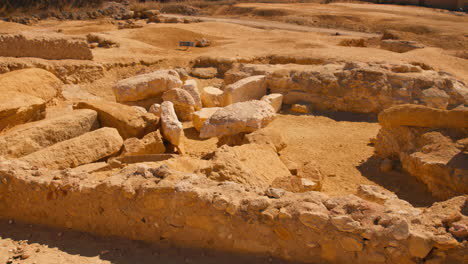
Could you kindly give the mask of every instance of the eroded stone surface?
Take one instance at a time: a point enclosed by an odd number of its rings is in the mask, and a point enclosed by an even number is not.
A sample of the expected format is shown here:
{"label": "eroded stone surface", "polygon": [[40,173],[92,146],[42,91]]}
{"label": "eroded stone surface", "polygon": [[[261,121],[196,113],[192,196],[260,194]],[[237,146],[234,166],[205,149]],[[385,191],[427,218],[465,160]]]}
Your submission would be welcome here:
{"label": "eroded stone surface", "polygon": [[45,101],[37,97],[21,93],[15,92],[5,92],[0,93],[0,130],[7,128],[11,128],[17,125],[25,123],[42,119],[45,117],[45,113],[46,105]]}
{"label": "eroded stone surface", "polygon": [[211,107],[209,108],[203,108],[200,110],[193,113],[193,120],[192,120],[194,128],[198,131],[200,132],[202,127],[203,127],[204,122],[211,117],[214,113],[220,109],[222,108],[218,107]]}
{"label": "eroded stone surface", "polygon": [[37,97],[47,102],[51,101],[53,99],[58,97],[61,93],[63,82],[53,74],[45,70],[36,68],[24,69],[10,72],[0,75],[0,92],[9,92],[13,91]]}
{"label": "eroded stone surface", "polygon": [[195,104],[195,110],[197,111],[201,109],[202,108],[202,104],[201,97],[196,80],[187,80],[182,87],[182,89],[188,92],[192,97]]}
{"label": "eroded stone surface", "polygon": [[224,92],[220,89],[215,87],[209,86],[203,88],[201,98],[204,107],[219,107],[223,105],[224,99]]}
{"label": "eroded stone surface", "polygon": [[122,137],[125,139],[133,137],[141,138],[146,134],[157,129],[159,126],[159,118],[150,113],[144,113],[130,106],[112,102],[102,101],[88,101],[86,102],[80,102],[74,106],[77,109],[91,109],[97,111],[100,124],[104,127],[112,127],[117,129]]}
{"label": "eroded stone surface", "polygon": [[158,130],[147,134],[142,139],[134,138],[129,138],[124,141],[123,155],[135,155],[156,154],[160,154],[165,152],[165,147],[163,143],[162,138]]}
{"label": "eroded stone surface", "polygon": [[258,76],[253,76],[242,79],[226,87],[224,93],[224,105],[226,106],[235,103],[239,102],[243,102],[251,100],[259,100],[266,95],[266,77],[263,75],[256,75]]}
{"label": "eroded stone surface", "polygon": [[[386,263],[407,263],[424,258],[427,262],[436,259],[443,262],[463,263],[466,249],[465,243],[457,241],[447,229],[435,227],[435,223],[447,223],[458,228],[468,218],[461,213],[466,203],[466,197],[458,197],[432,206],[413,215],[403,214],[388,207],[360,199],[352,195],[337,197],[331,197],[317,192],[295,193],[286,192],[270,199],[262,192],[257,194],[239,183],[214,181],[201,174],[194,174],[173,170],[166,166],[143,166],[136,164],[115,172],[101,182],[94,181],[91,174],[60,171],[38,170],[27,163],[15,161],[1,161],[0,166],[0,191],[2,202],[0,212],[4,217],[41,224],[84,230],[100,235],[116,235],[150,242],[159,241],[161,234],[176,245],[246,253],[265,254],[295,261],[310,262],[323,261],[337,263],[381,262]],[[103,208],[100,213],[81,215],[70,218],[67,214],[73,212],[94,212],[98,208]],[[43,202],[43,197],[48,197],[48,203]],[[145,221],[141,221],[143,212]],[[459,213],[458,217],[450,216]]]}
{"label": "eroded stone surface", "polygon": [[84,134],[80,136],[64,141],[58,143],[25,156],[21,157],[20,160],[25,161],[41,168],[59,169],[72,168],[81,165],[99,160],[110,156],[119,152],[123,144],[123,140],[116,129],[106,127],[90,132]]}
{"label": "eroded stone surface", "polygon": [[164,92],[173,88],[178,88],[182,86],[182,82],[177,72],[173,70],[160,70],[154,72],[135,76],[122,80],[116,83],[113,88],[113,91],[116,98],[117,102],[130,102],[142,100],[160,95]]}
{"label": "eroded stone surface", "polygon": [[437,72],[417,64],[364,63],[356,62],[349,62],[347,63],[328,63],[320,65],[306,65],[288,64],[284,65],[242,64],[232,68],[226,78],[227,83],[243,78],[259,74],[266,75],[267,88],[273,93],[279,93],[284,95],[283,104],[293,104],[301,102],[311,103],[315,110],[324,110],[343,111],[361,113],[377,113],[394,105],[414,103],[443,109],[456,107],[461,104],[468,104],[468,89],[466,85],[449,75]]}
{"label": "eroded stone surface", "polygon": [[176,146],[180,145],[183,132],[183,128],[182,123],[178,119],[174,107],[173,103],[169,101],[166,101],[161,104],[161,128],[162,136],[172,144]]}
{"label": "eroded stone surface", "polygon": [[245,132],[251,132],[267,126],[275,118],[275,114],[274,110],[269,103],[263,101],[255,100],[252,101],[236,103],[223,108],[214,113],[204,124],[201,130],[200,137],[204,138],[213,137],[217,137],[234,135]]}
{"label": "eroded stone surface", "polygon": [[[281,161],[275,151],[270,147],[266,145],[254,144],[246,144],[244,145],[231,147],[224,145],[215,152],[213,159],[213,164],[209,170],[208,177],[218,181],[231,181],[243,184],[252,188],[264,190],[277,178],[286,177],[290,176],[289,171]],[[258,157],[262,157],[260,160]]]}
{"label": "eroded stone surface", "polygon": [[270,94],[262,97],[261,100],[263,100],[269,102],[272,107],[274,108],[275,112],[279,112],[280,111],[282,106],[283,96],[282,94]]}
{"label": "eroded stone surface", "polygon": [[67,59],[92,60],[93,56],[85,39],[79,37],[60,34],[49,32],[47,35],[30,32],[21,32],[23,33],[11,34],[4,34],[0,35],[0,56],[11,57],[33,57],[56,60]]}
{"label": "eroded stone surface", "polygon": [[378,134],[375,146],[376,154],[383,158],[396,159],[401,162],[403,169],[426,184],[434,196],[446,199],[454,196],[468,193],[468,167],[468,158],[465,152],[465,145],[458,142],[468,137],[467,127],[468,123],[468,111],[464,108],[456,109],[449,111],[411,105],[391,107],[379,115],[379,121],[383,127]]}
{"label": "eroded stone surface", "polygon": [[192,120],[192,116],[196,106],[195,102],[193,98],[190,93],[183,89],[179,88],[175,88],[169,90],[164,93],[162,97],[164,101],[169,101],[173,103],[176,113],[178,117],[181,121],[188,121]]}
{"label": "eroded stone surface", "polygon": [[20,157],[34,152],[62,141],[76,137],[93,130],[99,127],[97,112],[86,109],[81,110],[76,110],[68,114],[54,118],[29,123],[18,126],[0,136],[0,155],[12,158]]}

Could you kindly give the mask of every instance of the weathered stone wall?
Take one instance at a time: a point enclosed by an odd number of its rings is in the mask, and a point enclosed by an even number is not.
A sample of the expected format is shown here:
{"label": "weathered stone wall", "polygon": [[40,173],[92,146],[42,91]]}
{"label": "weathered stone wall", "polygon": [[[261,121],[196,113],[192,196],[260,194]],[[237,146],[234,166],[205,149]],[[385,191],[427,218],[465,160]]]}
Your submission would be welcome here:
{"label": "weathered stone wall", "polygon": [[85,39],[75,38],[63,35],[52,35],[48,34],[47,36],[29,33],[20,33],[18,34],[4,34],[0,35],[0,56],[9,57],[33,57],[54,60],[72,59],[83,60],[93,60],[93,55]]}
{"label": "weathered stone wall", "polygon": [[[88,60],[45,60],[37,58],[28,58],[27,60],[23,58],[3,57],[0,60],[0,73],[6,73],[22,69],[37,68],[43,69],[49,71],[66,84],[86,82],[91,82],[103,77],[105,70],[113,69],[113,65],[104,65]],[[123,65],[124,67],[129,65]]]}
{"label": "weathered stone wall", "polygon": [[468,155],[466,151],[468,144],[468,108],[455,109],[450,111],[446,111],[414,105],[403,105],[390,108],[382,112],[379,116],[379,122],[382,126],[377,137],[375,148],[377,155],[383,158],[390,158],[400,162],[404,170],[424,183],[435,197],[446,199],[459,195],[468,195]]}
{"label": "weathered stone wall", "polygon": [[394,105],[405,104],[419,104],[442,109],[452,108],[462,104],[468,104],[468,87],[448,74],[437,72],[424,65],[373,63],[358,63],[354,62],[344,63],[331,62],[320,65],[307,65],[289,64],[285,65],[257,64],[236,64],[224,75],[227,84],[252,75],[266,75],[268,90],[272,93],[284,94],[283,103],[288,104],[294,104],[300,102],[310,103],[314,110],[328,110],[361,113],[372,113],[376,114],[385,109]]}
{"label": "weathered stone wall", "polygon": [[358,193],[367,200],[352,195],[331,198],[317,192],[296,194],[287,192],[277,200],[248,190],[245,186],[230,182],[213,182],[203,175],[187,174],[160,168],[129,167],[102,180],[85,173],[72,173],[68,171],[49,171],[15,161],[2,161],[0,165],[0,217],[15,219],[32,223],[76,229],[101,235],[114,235],[152,242],[167,240],[176,246],[204,248],[275,256],[289,260],[311,263],[463,263],[467,254],[466,234],[459,230],[467,221],[466,213],[468,205],[466,197],[458,197],[442,203],[437,203],[425,210],[417,209],[385,191],[363,186]]}

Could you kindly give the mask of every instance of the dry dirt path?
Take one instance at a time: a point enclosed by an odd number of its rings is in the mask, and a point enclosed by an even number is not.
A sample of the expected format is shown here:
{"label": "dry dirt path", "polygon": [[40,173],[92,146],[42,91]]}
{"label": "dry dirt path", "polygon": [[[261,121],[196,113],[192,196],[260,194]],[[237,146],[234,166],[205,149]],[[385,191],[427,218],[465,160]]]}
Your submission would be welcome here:
{"label": "dry dirt path", "polygon": [[379,34],[361,32],[338,29],[331,29],[318,27],[304,26],[274,21],[242,19],[228,18],[209,17],[193,16],[187,16],[170,14],[166,14],[163,16],[170,17],[185,18],[198,19],[204,22],[215,22],[236,24],[255,28],[264,29],[272,29],[293,31],[302,32],[314,32],[319,33],[334,34],[338,33],[341,35],[346,35],[356,37],[367,37],[365,38],[379,37]]}

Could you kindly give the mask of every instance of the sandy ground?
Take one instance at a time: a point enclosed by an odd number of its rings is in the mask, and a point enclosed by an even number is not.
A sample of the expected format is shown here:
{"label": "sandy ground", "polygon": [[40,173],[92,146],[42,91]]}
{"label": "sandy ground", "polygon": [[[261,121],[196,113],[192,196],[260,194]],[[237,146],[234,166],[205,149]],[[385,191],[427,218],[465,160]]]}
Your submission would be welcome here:
{"label": "sandy ground", "polygon": [[228,264],[243,263],[256,263],[260,264],[267,263],[287,263],[283,261],[269,257],[243,256],[205,250],[187,249],[175,249],[163,241],[158,245],[112,237],[98,237],[85,233],[70,230],[49,228],[14,222],[10,223],[6,220],[0,220],[0,263],[17,264],[62,264],[66,263],[79,264],[107,264],[111,263],[126,264],[148,264],[152,263],[171,264],[191,263],[196,264],[207,264],[224,263]]}
{"label": "sandy ground", "polygon": [[[380,159],[373,157],[374,149],[369,140],[377,136],[380,126],[374,119],[366,116],[342,113],[318,113],[307,115],[290,114],[286,109],[285,113],[279,115],[268,127],[281,132],[287,146],[280,154],[285,158],[300,164],[313,160],[317,162],[322,173],[325,177],[322,191],[332,196],[339,196],[345,194],[355,194],[357,187],[361,184],[379,185],[394,192],[402,199],[406,200],[417,207],[430,206],[435,200],[428,191],[424,184],[418,182],[415,178],[396,170],[384,173],[379,170]],[[217,139],[213,138],[205,140],[199,140],[197,132],[186,123],[185,136],[185,150],[189,156],[202,157],[216,150]]]}
{"label": "sandy ground", "polygon": [[[458,16],[448,12],[425,8],[378,5],[348,4],[319,5],[315,4],[238,4],[239,10],[225,10],[217,15],[227,14],[228,18],[217,18],[207,22],[188,24],[143,24],[144,28],[118,30],[111,20],[105,19],[93,21],[65,21],[47,20],[31,26],[0,22],[0,32],[39,31],[45,33],[60,30],[67,34],[84,36],[89,33],[96,32],[106,34],[120,44],[119,48],[93,50],[94,62],[114,64],[147,61],[158,61],[153,67],[120,67],[107,72],[105,77],[92,83],[80,84],[86,91],[113,101],[111,89],[116,80],[154,69],[188,65],[189,61],[203,55],[227,57],[250,58],[272,55],[296,55],[337,60],[370,62],[383,61],[394,63],[409,62],[421,62],[441,71],[450,72],[462,81],[468,82],[468,60],[453,56],[453,52],[466,49],[468,34],[468,16]],[[380,127],[374,120],[358,116],[337,114],[315,114],[300,116],[283,113],[271,125],[283,134],[288,146],[281,154],[288,158],[300,162],[316,160],[326,178],[323,191],[331,195],[354,193],[358,184],[378,184],[394,192],[401,198],[421,208],[435,202],[422,184],[400,172],[381,173],[378,169],[379,161],[372,157],[374,148],[369,144],[370,138],[375,137]],[[69,230],[57,230],[14,223],[9,225],[6,220],[0,222],[0,263],[228,263],[281,263],[276,260],[245,256],[243,257],[203,251],[173,250],[167,245],[152,245],[115,238],[99,238],[86,234]],[[373,38],[387,27],[406,31],[407,36],[423,42],[427,48],[400,54],[373,47],[363,48],[338,46],[341,40],[349,38]],[[216,148],[216,139],[200,140],[194,129],[186,125],[186,150],[189,155],[201,157],[210,153]],[[211,47],[183,50],[178,47],[178,41],[192,41],[203,36],[213,42]],[[285,23],[292,16],[300,17],[311,23],[299,27]],[[280,10],[283,15],[270,15],[264,10]],[[333,29],[315,30],[326,22]],[[200,81],[204,86],[220,80]],[[332,32],[340,31],[344,33],[337,37]],[[305,26],[313,26],[308,30],[299,30]],[[21,260],[22,250],[28,258]],[[261,17],[255,10],[263,10]],[[16,257],[12,262],[6,260]]]}

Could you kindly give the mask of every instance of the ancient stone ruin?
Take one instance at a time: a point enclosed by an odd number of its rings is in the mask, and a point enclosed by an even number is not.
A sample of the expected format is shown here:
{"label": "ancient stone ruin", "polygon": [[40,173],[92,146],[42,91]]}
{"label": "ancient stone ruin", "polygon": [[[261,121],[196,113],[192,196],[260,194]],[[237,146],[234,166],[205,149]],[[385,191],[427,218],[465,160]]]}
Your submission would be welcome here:
{"label": "ancient stone ruin", "polygon": [[[153,9],[131,14],[135,21],[105,25],[106,30],[89,29],[90,33],[73,35],[73,23],[63,25],[67,34],[11,33],[0,35],[0,157],[0,219],[55,228],[142,241],[158,245],[163,241],[175,248],[200,249],[279,259],[289,263],[468,263],[468,87],[462,76],[464,63],[452,58],[454,74],[424,63],[422,57],[439,51],[403,41],[381,41],[374,57],[354,61],[351,56],[309,56],[298,54],[272,54],[270,50],[219,56],[232,43],[214,34],[210,42],[202,33],[193,33],[188,22],[168,28],[159,22],[171,20]],[[186,51],[169,41],[157,39],[163,35],[169,37],[192,34],[201,44]],[[217,22],[201,23],[200,32],[209,31]],[[262,35],[269,40],[284,34],[280,31]],[[398,59],[379,60],[378,54],[391,54]],[[234,32],[246,30],[243,26],[229,24]],[[174,22],[184,22],[183,18],[171,17]]]}

